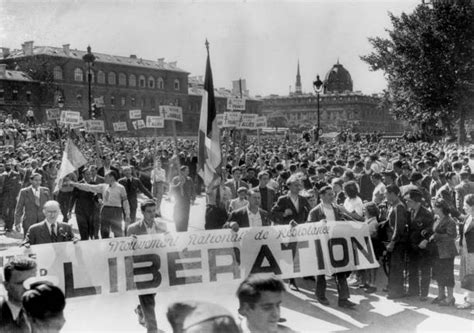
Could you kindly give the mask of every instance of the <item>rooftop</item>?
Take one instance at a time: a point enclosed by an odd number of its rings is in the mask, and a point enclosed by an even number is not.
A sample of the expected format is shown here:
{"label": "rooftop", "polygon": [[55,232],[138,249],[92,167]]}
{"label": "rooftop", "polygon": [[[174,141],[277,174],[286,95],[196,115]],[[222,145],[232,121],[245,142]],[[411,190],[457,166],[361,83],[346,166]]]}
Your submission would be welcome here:
{"label": "rooftop", "polygon": [[26,81],[33,82],[34,80],[29,76],[23,72],[22,71],[8,70],[3,71],[5,72],[0,71],[0,80],[19,81]]}

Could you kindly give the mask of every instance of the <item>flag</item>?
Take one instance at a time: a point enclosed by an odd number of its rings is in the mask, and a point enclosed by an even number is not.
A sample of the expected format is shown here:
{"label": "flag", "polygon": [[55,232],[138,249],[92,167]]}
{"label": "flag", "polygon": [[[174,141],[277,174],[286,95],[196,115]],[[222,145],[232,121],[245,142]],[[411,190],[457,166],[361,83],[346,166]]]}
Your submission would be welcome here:
{"label": "flag", "polygon": [[86,159],[79,149],[73,142],[69,137],[65,146],[63,154],[61,165],[55,182],[55,187],[54,192],[58,191],[61,185],[62,179],[79,168],[87,163]]}
{"label": "flag", "polygon": [[217,125],[217,114],[214,96],[214,91],[212,73],[210,62],[209,49],[209,45],[206,39],[207,59],[204,86],[204,90],[202,98],[198,139],[198,173],[203,180],[206,187],[219,180],[220,171],[222,160],[221,153],[219,129]]}

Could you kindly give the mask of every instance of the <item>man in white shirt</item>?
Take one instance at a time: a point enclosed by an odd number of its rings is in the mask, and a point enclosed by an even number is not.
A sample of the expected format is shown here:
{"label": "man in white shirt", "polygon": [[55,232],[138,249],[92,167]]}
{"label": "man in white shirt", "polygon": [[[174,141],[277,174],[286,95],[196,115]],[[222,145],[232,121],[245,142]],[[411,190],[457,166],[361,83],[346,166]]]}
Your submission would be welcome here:
{"label": "man in white shirt", "polygon": [[251,227],[270,226],[272,223],[268,213],[259,207],[261,200],[261,196],[259,192],[255,190],[250,190],[248,193],[248,206],[239,209],[235,211],[231,212],[227,222],[223,226],[224,228],[229,227],[236,231],[241,227]]}

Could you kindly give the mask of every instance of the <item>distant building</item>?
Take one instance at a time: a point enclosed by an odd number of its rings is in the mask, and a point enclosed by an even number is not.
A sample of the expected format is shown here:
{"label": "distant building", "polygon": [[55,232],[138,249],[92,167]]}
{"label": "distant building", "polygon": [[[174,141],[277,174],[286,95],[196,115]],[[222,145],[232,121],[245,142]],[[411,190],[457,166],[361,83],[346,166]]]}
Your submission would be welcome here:
{"label": "distant building", "polygon": [[[377,95],[365,95],[357,91],[353,92],[353,83],[350,73],[338,61],[327,73],[324,80],[324,90],[320,97],[320,123],[324,132],[337,131],[344,129],[351,129],[361,132],[373,131],[392,132],[402,132],[404,128],[403,122],[395,120],[387,110],[379,109],[379,103],[382,99]],[[298,63],[297,72],[296,91],[288,96],[271,95],[262,99],[262,114],[267,116],[269,126],[288,127],[292,128],[307,129],[311,128],[317,124],[317,98],[315,93],[303,93],[300,87],[300,68]]]}

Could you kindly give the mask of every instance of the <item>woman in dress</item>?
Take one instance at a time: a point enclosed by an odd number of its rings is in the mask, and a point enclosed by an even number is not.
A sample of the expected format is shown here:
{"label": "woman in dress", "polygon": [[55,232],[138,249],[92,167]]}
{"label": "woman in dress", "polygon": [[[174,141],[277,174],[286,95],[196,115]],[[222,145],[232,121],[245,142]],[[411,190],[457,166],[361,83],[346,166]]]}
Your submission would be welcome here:
{"label": "woman in dress", "polygon": [[[463,281],[467,275],[474,275],[474,194],[470,194],[465,197],[464,204],[464,209],[467,216],[462,229],[460,240],[461,263],[460,272],[460,280]],[[470,290],[466,290],[464,301],[464,303],[457,306],[458,309],[470,309],[474,307],[474,287]]]}

